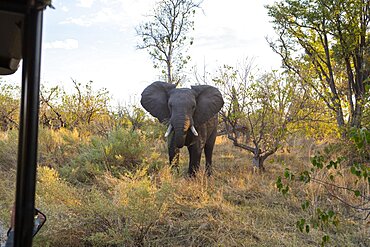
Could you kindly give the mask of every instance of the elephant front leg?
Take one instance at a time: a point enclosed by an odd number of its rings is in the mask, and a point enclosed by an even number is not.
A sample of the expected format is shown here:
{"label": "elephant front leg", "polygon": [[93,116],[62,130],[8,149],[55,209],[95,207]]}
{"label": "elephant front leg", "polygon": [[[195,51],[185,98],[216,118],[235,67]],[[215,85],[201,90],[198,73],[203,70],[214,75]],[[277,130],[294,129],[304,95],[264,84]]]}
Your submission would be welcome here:
{"label": "elephant front leg", "polygon": [[210,145],[206,145],[204,150],[205,152],[206,165],[205,163],[206,172],[207,176],[211,176],[212,174],[212,155],[214,143]]}
{"label": "elephant front leg", "polygon": [[168,147],[169,159],[169,163],[171,168],[175,168],[178,173],[179,173],[179,161],[180,151],[179,149],[175,147],[174,139],[174,135],[171,135],[168,142]]}
{"label": "elephant front leg", "polygon": [[212,159],[213,151],[217,134],[217,130],[215,129],[207,141],[205,145],[204,151],[205,155],[206,162],[205,166],[207,175],[210,176],[212,175]]}
{"label": "elephant front leg", "polygon": [[201,149],[198,144],[193,144],[195,145],[188,146],[189,156],[189,168],[188,173],[190,177],[194,177],[199,169],[201,156]]}

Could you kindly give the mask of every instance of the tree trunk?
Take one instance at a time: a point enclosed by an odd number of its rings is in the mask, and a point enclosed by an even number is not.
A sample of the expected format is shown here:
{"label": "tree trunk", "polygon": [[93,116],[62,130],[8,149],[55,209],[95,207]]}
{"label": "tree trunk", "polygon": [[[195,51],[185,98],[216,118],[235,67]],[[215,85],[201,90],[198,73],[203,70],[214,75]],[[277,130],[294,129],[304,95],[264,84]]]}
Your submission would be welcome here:
{"label": "tree trunk", "polygon": [[173,84],[172,71],[171,65],[171,61],[167,61],[167,81],[169,84]]}
{"label": "tree trunk", "polygon": [[332,66],[329,48],[329,43],[325,26],[326,26],[326,20],[323,20],[323,24],[324,30],[323,39],[324,37],[323,43],[326,59],[326,63],[328,71],[328,74],[324,75],[326,76],[326,80],[329,86],[331,94],[332,94],[331,101],[333,104],[335,110],[337,123],[339,128],[343,128],[345,125],[344,117],[342,108],[341,104],[341,100],[338,94],[338,92],[335,84],[334,75],[334,71]]}
{"label": "tree trunk", "polygon": [[265,170],[265,169],[263,164],[265,159],[259,154],[259,155],[256,156],[256,154],[253,158],[253,163],[254,167],[258,168],[258,170],[264,172]]}
{"label": "tree trunk", "polygon": [[253,166],[257,168],[258,168],[259,171],[265,171],[265,169],[263,165],[265,158],[262,154],[262,150],[259,148],[257,144],[254,145],[256,145],[253,152],[254,156],[253,157]]}
{"label": "tree trunk", "polygon": [[352,119],[351,123],[351,127],[361,128],[361,122],[363,114],[363,101],[362,97],[356,97],[355,109],[354,110]]}
{"label": "tree trunk", "polygon": [[336,115],[337,124],[339,128],[341,128],[345,127],[344,115],[343,114],[342,108],[339,101],[339,97],[335,97],[334,102],[335,111]]}

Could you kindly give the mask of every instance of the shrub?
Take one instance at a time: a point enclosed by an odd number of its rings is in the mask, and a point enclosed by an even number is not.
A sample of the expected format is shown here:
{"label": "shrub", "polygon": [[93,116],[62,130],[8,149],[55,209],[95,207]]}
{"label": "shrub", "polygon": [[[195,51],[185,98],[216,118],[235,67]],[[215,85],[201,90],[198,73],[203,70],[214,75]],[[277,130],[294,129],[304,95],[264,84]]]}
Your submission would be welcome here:
{"label": "shrub", "polygon": [[90,142],[90,138],[81,136],[79,132],[75,128],[74,130],[70,130],[63,128],[58,130],[54,130],[46,128],[40,128],[39,135],[39,145],[38,149],[39,153],[39,163],[42,165],[58,169],[67,165],[72,160],[76,159],[81,152],[81,149],[85,146]]}
{"label": "shrub", "polygon": [[11,169],[16,169],[17,159],[17,155],[18,135],[17,133],[14,129],[13,131],[1,132],[0,135],[0,170],[7,171]]}
{"label": "shrub", "polygon": [[173,197],[174,188],[171,180],[163,178],[160,184],[149,179],[146,169],[117,178],[113,177],[107,173],[100,177],[100,187],[84,188],[77,188],[60,178],[58,172],[54,169],[46,167],[39,167],[38,172],[37,197],[37,205],[47,216],[48,220],[35,241],[36,246],[142,246],[151,230],[165,215]]}
{"label": "shrub", "polygon": [[[311,167],[298,173],[295,172],[286,167],[283,176],[279,176],[276,183],[278,190],[285,195],[292,191],[295,194],[299,194],[301,198],[301,208],[305,211],[307,215],[299,219],[296,224],[298,229],[302,232],[310,233],[314,230],[320,229],[323,233],[321,240],[321,246],[328,244],[332,238],[336,239],[339,225],[353,220],[366,224],[367,219],[370,214],[369,203],[370,169],[366,155],[367,141],[370,137],[369,132],[365,129],[359,131],[353,130],[351,138],[354,143],[350,144],[348,142],[331,145],[327,145],[323,150],[311,158]],[[343,147],[349,148],[353,153],[346,156],[341,156],[341,154],[348,154],[348,150],[343,150]],[[365,163],[360,163],[356,160],[363,160]],[[356,155],[362,158],[355,157]]]}
{"label": "shrub", "polygon": [[80,240],[83,230],[81,227],[81,219],[79,216],[79,208],[84,202],[84,193],[66,182],[60,178],[59,174],[55,169],[46,167],[39,167],[38,170],[37,182],[36,205],[41,211],[45,213],[47,217],[47,221],[34,241],[36,246],[83,246]]}
{"label": "shrub", "polygon": [[[15,182],[15,173],[12,171],[5,172],[0,170],[0,225],[0,243],[2,243],[4,239],[6,231],[9,226],[10,219],[11,215],[11,211],[13,204],[14,200]],[[1,232],[2,229],[5,232]]]}
{"label": "shrub", "polygon": [[152,227],[159,222],[167,211],[167,206],[170,204],[172,196],[173,188],[171,184],[164,181],[160,186],[150,181],[147,175],[145,175],[146,171],[142,170],[137,172],[134,176],[127,177],[119,183],[116,189],[116,193],[114,199],[120,205],[121,205],[126,216],[130,240],[133,245],[138,246],[143,246],[146,238]]}
{"label": "shrub", "polygon": [[146,148],[145,144],[145,138],[135,131],[129,131],[131,130],[121,128],[110,133],[107,140],[104,144],[103,149],[106,160],[107,165],[111,170],[114,173],[126,170],[134,170],[143,161]]}
{"label": "shrub", "polygon": [[137,132],[124,129],[119,129],[111,132],[108,137],[98,136],[80,137],[78,130],[70,131],[62,128],[56,131],[55,130],[43,129],[40,133],[40,164],[56,168],[64,178],[73,183],[84,183],[91,184],[97,175],[101,175],[107,171],[117,176],[125,172],[137,169],[142,163],[145,157],[144,153],[146,149],[147,143],[144,137]]}

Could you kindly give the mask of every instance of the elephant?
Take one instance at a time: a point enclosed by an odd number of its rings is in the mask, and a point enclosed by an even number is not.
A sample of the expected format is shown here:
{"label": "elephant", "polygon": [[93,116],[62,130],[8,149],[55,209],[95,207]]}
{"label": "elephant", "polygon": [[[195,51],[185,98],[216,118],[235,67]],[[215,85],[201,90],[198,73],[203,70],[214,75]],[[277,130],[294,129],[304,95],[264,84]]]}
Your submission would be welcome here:
{"label": "elephant", "polygon": [[168,139],[168,152],[170,165],[172,165],[173,160],[183,146],[187,146],[189,154],[189,160],[188,175],[193,178],[199,169],[202,151],[204,150],[206,161],[205,167],[207,175],[210,176],[212,172],[212,154],[217,134],[218,114],[224,103],[223,98],[219,90],[213,86],[203,85],[191,86],[191,88],[176,88],[176,85],[160,81],[155,81],[144,89],[141,95],[141,104],[151,115],[155,117],[162,123],[168,124],[168,128],[165,134]]}

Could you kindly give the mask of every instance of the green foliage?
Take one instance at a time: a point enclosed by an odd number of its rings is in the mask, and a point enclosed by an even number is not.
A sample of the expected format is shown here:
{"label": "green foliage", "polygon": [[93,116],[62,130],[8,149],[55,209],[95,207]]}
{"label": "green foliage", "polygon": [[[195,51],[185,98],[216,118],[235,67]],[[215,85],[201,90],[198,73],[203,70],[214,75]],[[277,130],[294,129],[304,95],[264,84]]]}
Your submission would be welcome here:
{"label": "green foliage", "polygon": [[[330,225],[338,226],[339,220],[332,208],[325,211],[322,210],[321,206],[315,205],[311,202],[305,199],[301,204],[301,208],[305,211],[309,211],[309,218],[300,218],[296,223],[297,228],[301,232],[310,233],[311,229],[320,229],[325,232],[330,228]],[[286,183],[283,182],[280,175],[277,180],[276,185],[279,191],[284,195],[285,195],[290,191],[294,192],[294,186],[296,185],[296,181],[299,181],[306,185],[312,182],[312,181],[320,183],[323,182],[316,179],[315,176],[317,170],[330,169],[335,166],[330,164],[339,164],[341,161],[330,161],[329,165],[324,165],[324,156],[315,156],[311,159],[312,169],[308,171],[306,170],[300,173],[297,180],[296,177],[289,169],[285,167],[284,176]],[[330,238],[326,233],[322,239],[321,245],[323,246],[328,243]]]}
{"label": "green foliage", "polygon": [[[318,229],[319,227],[322,229],[330,224],[336,225],[337,227],[339,222],[334,211],[330,210],[324,212],[319,208],[317,208],[315,216],[315,218],[311,218],[310,222],[308,222],[303,218],[297,221],[296,225],[300,232],[310,233],[311,228]],[[324,235],[321,242],[321,246],[325,246],[328,242],[329,244],[330,236],[328,235]],[[306,201],[302,206],[302,207],[305,211],[309,206],[309,202]]]}
{"label": "green foliage", "polygon": [[144,138],[138,132],[125,129],[122,128],[117,130],[113,131],[109,134],[106,142],[103,147],[104,154],[107,164],[112,171],[117,170],[115,171],[134,170],[143,161],[144,157],[144,153],[146,152],[147,144]]}
{"label": "green foliage", "polygon": [[228,138],[232,140],[235,146],[245,149],[253,154],[254,165],[259,169],[264,170],[263,164],[266,159],[277,151],[283,144],[289,131],[291,124],[299,122],[310,116],[310,111],[306,111],[304,104],[309,98],[304,89],[299,86],[295,77],[288,74],[279,74],[275,72],[265,73],[256,78],[252,75],[251,64],[246,64],[244,68],[236,69],[230,66],[224,65],[219,71],[219,76],[213,79],[224,95],[225,103],[221,113],[222,120],[226,130]]}
{"label": "green foliage", "polygon": [[[311,158],[311,168],[300,172],[296,175],[286,167],[284,173],[284,180],[280,175],[277,179],[276,184],[277,189],[285,196],[289,191],[297,193],[294,189],[298,182],[302,183],[307,187],[318,186],[318,190],[323,190],[328,192],[324,195],[343,204],[353,210],[354,217],[358,219],[358,215],[365,214],[364,221],[370,213],[367,206],[370,202],[368,197],[370,181],[369,177],[370,169],[368,163],[361,164],[355,163],[344,165],[345,158],[341,157],[333,158],[331,148],[325,148],[323,154],[318,154]],[[302,209],[308,212],[308,217],[299,219],[296,224],[297,228],[302,232],[310,233],[310,229],[320,229],[325,232],[321,244],[323,246],[329,243],[330,238],[331,226],[338,227],[341,221],[340,214],[341,212],[331,204],[326,204],[318,205],[317,201],[311,202],[305,198],[301,205]],[[351,135],[356,147],[363,151],[365,146],[367,134],[366,130],[362,129],[361,131],[352,130]],[[342,185],[344,179],[352,182]],[[333,151],[338,151],[334,147]]]}
{"label": "green foliage", "polygon": [[349,135],[350,137],[353,141],[358,149],[364,151],[364,154],[369,152],[370,150],[370,132],[368,129],[364,128],[359,129],[357,128],[352,128],[350,131]]}
{"label": "green foliage", "polygon": [[85,84],[79,83],[73,80],[75,92],[71,94],[64,94],[62,98],[62,103],[61,107],[63,110],[66,126],[70,129],[77,128],[75,127],[83,126],[93,133],[96,133],[96,131],[101,129],[105,130],[104,125],[104,121],[109,122],[109,92],[104,88],[99,89],[98,91],[94,91],[92,85],[92,81]]}
{"label": "green foliage", "polygon": [[[363,0],[339,1],[291,0],[283,0],[267,6],[269,16],[273,18],[272,22],[279,39],[274,42],[270,41],[271,48],[281,56],[284,67],[288,70],[297,74],[301,79],[301,83],[315,91],[315,96],[320,98],[335,118],[339,128],[354,127],[359,127],[367,122],[362,120],[364,114],[367,110],[369,98],[365,96],[366,85],[369,78],[368,60],[369,54],[369,37],[368,20],[370,16],[368,2]],[[348,122],[345,116],[348,112]]]}
{"label": "green foliage", "polygon": [[[279,191],[280,192],[284,195],[287,195],[290,189],[290,188],[289,184],[284,184],[281,176],[278,176],[276,183],[276,186]],[[284,174],[284,179],[288,181],[290,181],[294,180],[295,176],[290,170],[289,168],[285,167]]]}
{"label": "green foliage", "polygon": [[96,136],[91,136],[84,144],[83,142],[78,145],[74,145],[75,151],[76,153],[68,160],[66,164],[59,169],[61,173],[65,177],[71,182],[92,183],[96,176],[108,171],[117,176],[128,171],[134,171],[141,165],[144,159],[144,155],[148,144],[142,136],[138,132],[127,129],[120,128],[109,133],[108,137]]}
{"label": "green foliage", "polygon": [[[350,132],[350,137],[356,147],[357,155],[361,157],[361,159],[354,161],[351,165],[350,171],[354,175],[360,180],[367,180],[368,184],[370,184],[370,169],[369,165],[370,155],[370,132],[368,129],[364,128],[358,129],[352,128]],[[359,194],[356,190],[355,194],[357,195]]]}
{"label": "green foliage", "polygon": [[82,147],[88,142],[88,138],[80,136],[80,133],[76,129],[72,131],[64,128],[57,130],[46,128],[40,128],[39,131],[39,163],[42,165],[58,169],[66,165],[77,157]]}
{"label": "green foliage", "polygon": [[288,193],[289,189],[289,185],[285,185],[282,183],[282,179],[281,176],[278,176],[276,183],[276,185],[279,191],[280,192],[284,195],[286,195]]}
{"label": "green foliage", "polygon": [[[74,91],[67,93],[62,87],[58,86],[50,87],[42,86],[40,93],[40,110],[39,114],[40,124],[44,127],[53,129],[66,128],[70,130],[77,128],[81,132],[97,134],[105,134],[113,128],[114,115],[110,109],[110,99],[109,92],[104,87],[97,90],[93,89],[93,82],[80,83],[73,80]],[[0,129],[4,131],[18,128],[20,101],[20,87],[0,81]]]}
{"label": "green foliage", "polygon": [[116,127],[131,128],[134,132],[134,130],[141,129],[144,127],[144,123],[147,122],[146,114],[144,110],[140,107],[134,104],[130,104],[132,105],[124,106],[118,105],[117,109],[114,115],[115,119]]}
{"label": "green foliage", "polygon": [[356,176],[360,179],[364,179],[365,181],[367,180],[370,185],[370,169],[368,165],[355,163],[351,166],[350,170],[352,174]]}
{"label": "green foliage", "polygon": [[18,123],[20,103],[20,87],[0,81],[0,129],[4,131],[18,128]]}
{"label": "green foliage", "polygon": [[101,88],[96,91],[93,87],[93,82],[82,83],[72,80],[74,88],[72,92],[67,92],[61,87],[57,86],[49,88],[45,87],[41,87],[40,100],[40,123],[45,127],[54,129],[65,128],[72,130],[76,128],[83,134],[88,133],[104,135],[113,128],[113,114],[111,114],[109,105],[110,101],[109,93],[106,88]]}

